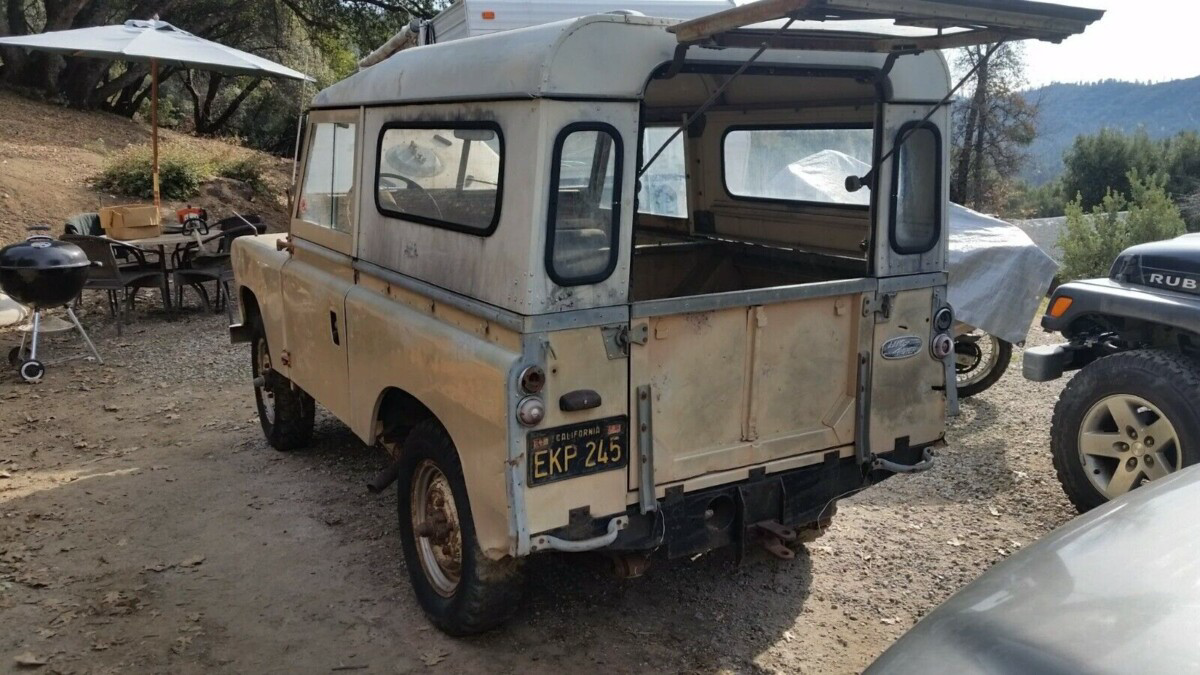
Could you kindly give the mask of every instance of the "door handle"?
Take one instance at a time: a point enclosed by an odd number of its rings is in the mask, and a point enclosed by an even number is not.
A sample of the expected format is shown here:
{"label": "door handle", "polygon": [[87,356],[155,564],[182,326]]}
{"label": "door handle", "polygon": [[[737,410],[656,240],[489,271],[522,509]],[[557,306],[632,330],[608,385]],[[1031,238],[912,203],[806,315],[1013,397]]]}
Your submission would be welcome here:
{"label": "door handle", "polygon": [[340,345],[340,338],[338,326],[338,318],[335,311],[331,310],[330,313],[330,327],[332,340],[335,345]]}

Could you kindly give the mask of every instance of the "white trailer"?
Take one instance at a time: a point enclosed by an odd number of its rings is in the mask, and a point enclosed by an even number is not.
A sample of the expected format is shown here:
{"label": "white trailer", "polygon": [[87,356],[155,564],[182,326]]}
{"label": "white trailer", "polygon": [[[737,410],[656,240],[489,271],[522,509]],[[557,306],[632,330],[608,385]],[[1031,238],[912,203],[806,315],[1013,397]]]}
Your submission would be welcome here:
{"label": "white trailer", "polygon": [[403,49],[424,45],[484,35],[596,14],[616,12],[685,20],[708,15],[737,6],[736,0],[557,0],[550,2],[543,0],[458,0],[430,20],[415,20],[387,42],[360,61],[360,68],[368,67]]}

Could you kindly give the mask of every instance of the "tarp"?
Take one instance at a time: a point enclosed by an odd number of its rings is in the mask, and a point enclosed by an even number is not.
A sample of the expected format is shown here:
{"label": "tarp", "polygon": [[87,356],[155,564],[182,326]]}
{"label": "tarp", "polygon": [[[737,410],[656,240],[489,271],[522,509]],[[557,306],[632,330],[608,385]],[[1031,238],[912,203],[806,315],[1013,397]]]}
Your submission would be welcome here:
{"label": "tarp", "polygon": [[[949,279],[948,298],[958,320],[1012,343],[1023,343],[1036,312],[1058,269],[1057,263],[1017,226],[952,203],[949,213]],[[868,164],[837,150],[823,150],[785,166],[767,184],[772,196],[844,204],[868,204],[869,196],[866,190],[848,194],[843,186],[846,175],[863,175],[871,168]]]}
{"label": "tarp", "polygon": [[1012,343],[1024,342],[1034,316],[1058,269],[1058,265],[1019,228],[1007,222],[984,215],[953,203],[949,213],[949,279],[948,298],[958,320]]}

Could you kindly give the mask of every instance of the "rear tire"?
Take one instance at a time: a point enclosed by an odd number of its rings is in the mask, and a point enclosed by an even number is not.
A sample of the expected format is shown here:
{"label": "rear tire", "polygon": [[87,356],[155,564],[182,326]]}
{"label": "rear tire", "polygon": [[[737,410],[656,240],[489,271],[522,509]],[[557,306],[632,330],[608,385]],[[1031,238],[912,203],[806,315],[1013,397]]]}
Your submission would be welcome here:
{"label": "rear tire", "polygon": [[1083,513],[1146,483],[1200,462],[1200,362],[1178,353],[1155,350],[1134,350],[1102,358],[1083,368],[1066,386],[1055,407],[1051,428],[1051,448],[1055,469],[1069,500]]}
{"label": "rear tire", "polygon": [[306,446],[310,443],[315,419],[315,401],[307,393],[295,386],[285,377],[271,368],[270,351],[261,317],[256,314],[252,319],[251,359],[252,375],[255,379],[263,378],[262,384],[254,385],[256,406],[264,435],[269,445],[279,451],[291,451]]}
{"label": "rear tire", "polygon": [[[493,560],[486,557],[478,544],[461,464],[455,446],[446,431],[435,420],[427,420],[414,427],[401,449],[400,472],[397,480],[399,527],[406,565],[417,600],[433,624],[451,636],[463,636],[485,632],[505,622],[517,609],[524,591],[524,575],[519,561],[512,558]],[[417,535],[420,528],[427,536]]]}

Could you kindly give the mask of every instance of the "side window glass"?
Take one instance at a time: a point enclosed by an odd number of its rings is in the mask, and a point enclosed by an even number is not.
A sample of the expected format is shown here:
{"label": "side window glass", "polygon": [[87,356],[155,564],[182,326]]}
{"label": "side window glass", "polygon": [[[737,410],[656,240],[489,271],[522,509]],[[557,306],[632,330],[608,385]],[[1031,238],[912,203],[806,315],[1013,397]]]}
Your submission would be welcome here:
{"label": "side window glass", "polygon": [[622,148],[617,132],[611,126],[599,124],[577,124],[566,127],[556,140],[552,167],[547,258],[547,268],[552,279],[560,285],[577,285],[601,281],[609,276],[616,264],[618,227],[620,215]]}
{"label": "side window glass", "polygon": [[[649,166],[641,177],[638,198],[638,213],[683,218],[688,216],[685,148],[684,135],[679,133],[657,159]],[[648,161],[677,129],[677,127],[647,127],[643,133],[643,157]]]}
{"label": "side window glass", "polygon": [[425,128],[390,126],[385,128],[380,139],[376,192],[377,209],[385,215],[480,235],[490,234],[499,221],[503,158],[503,144],[499,128],[492,124],[473,123],[455,128]]}
{"label": "side window glass", "polygon": [[919,254],[929,251],[937,242],[940,234],[941,200],[941,141],[936,129],[928,126],[906,127],[898,133],[897,140],[905,139],[895,156],[892,201],[891,243],[894,250],[902,254]]}
{"label": "side window glass", "polygon": [[356,199],[355,168],[356,125],[352,123],[330,122],[318,122],[313,125],[308,148],[306,173],[297,215],[300,220],[342,232],[350,232],[354,221],[354,212]]}

